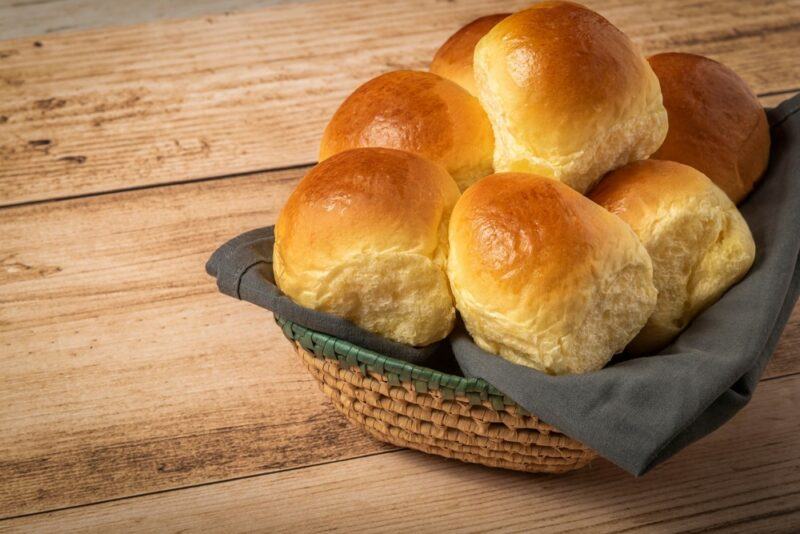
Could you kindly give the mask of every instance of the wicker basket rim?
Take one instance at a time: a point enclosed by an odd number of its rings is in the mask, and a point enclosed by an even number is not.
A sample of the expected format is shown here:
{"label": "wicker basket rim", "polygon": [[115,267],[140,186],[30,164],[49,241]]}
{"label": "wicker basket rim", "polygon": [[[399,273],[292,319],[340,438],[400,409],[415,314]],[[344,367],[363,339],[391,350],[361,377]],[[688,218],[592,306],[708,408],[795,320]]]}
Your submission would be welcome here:
{"label": "wicker basket rim", "polygon": [[275,320],[287,338],[300,343],[302,347],[316,353],[322,346],[322,355],[330,359],[338,359],[343,366],[361,367],[363,371],[370,370],[386,376],[390,383],[397,381],[413,381],[416,385],[421,382],[426,384],[424,389],[449,390],[456,394],[463,395],[468,397],[475,396],[475,400],[483,399],[502,398],[504,404],[517,404],[485,380],[478,378],[468,378],[439,371],[404,361],[372,351],[332,335],[313,330],[276,315]]}

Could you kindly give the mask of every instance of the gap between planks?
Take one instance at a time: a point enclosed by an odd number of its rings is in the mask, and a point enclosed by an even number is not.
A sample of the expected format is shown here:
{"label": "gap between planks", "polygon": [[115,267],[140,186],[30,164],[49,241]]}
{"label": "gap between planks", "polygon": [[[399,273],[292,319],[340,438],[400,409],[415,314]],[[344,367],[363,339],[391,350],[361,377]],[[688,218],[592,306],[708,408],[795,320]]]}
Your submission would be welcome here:
{"label": "gap between planks", "polygon": [[[198,178],[189,178],[167,182],[149,184],[89,193],[62,196],[2,205],[0,205],[0,210],[11,208],[71,200],[81,199],[134,191],[179,185],[238,178],[265,173],[304,169],[309,168],[318,162],[314,161],[279,167],[266,168]],[[765,92],[757,95],[765,107],[771,107],[778,104],[783,100],[790,97],[796,93],[800,92],[800,87],[785,90]]]}
{"label": "gap between planks", "polygon": [[49,514],[84,508],[105,504],[158,495],[184,490],[240,481],[260,477],[318,467],[336,463],[389,454],[405,450],[396,447],[388,450],[359,455],[327,461],[302,465],[232,477],[224,479],[216,480],[152,491],[73,505],[34,512],[4,517],[0,517],[0,524],[17,519],[34,517]]}
{"label": "gap between planks", "polygon": [[193,184],[222,180],[240,178],[261,174],[268,173],[298,170],[308,168],[316,164],[316,162],[312,162],[282,167],[269,168],[225,174],[213,176],[179,180],[154,184],[149,184],[124,188],[58,197],[46,199],[27,201],[14,204],[0,205],[0,210],[11,208],[15,208],[58,202],[85,199],[115,194],[132,192],[171,186]]}

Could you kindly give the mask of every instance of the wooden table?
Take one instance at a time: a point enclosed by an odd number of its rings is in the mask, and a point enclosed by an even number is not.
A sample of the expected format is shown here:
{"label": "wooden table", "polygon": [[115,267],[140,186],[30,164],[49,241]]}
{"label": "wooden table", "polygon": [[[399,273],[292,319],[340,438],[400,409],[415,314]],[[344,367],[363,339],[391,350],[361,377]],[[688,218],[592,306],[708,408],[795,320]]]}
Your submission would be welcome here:
{"label": "wooden table", "polygon": [[[528,1],[357,1],[279,5],[252,12],[20,38],[0,42],[0,518],[0,531],[171,530],[211,528],[215,530],[481,530],[502,527],[509,530],[673,531],[677,530],[790,531],[800,529],[800,317],[797,308],[752,403],[723,428],[638,480],[603,460],[567,476],[534,476],[467,465],[379,444],[344,422],[297,363],[268,312],[218,294],[202,264],[218,243],[244,230],[270,224],[297,180],[315,160],[320,131],[338,103],[361,82],[392,68],[425,68],[436,47],[460,25],[481,14],[512,10]],[[800,90],[800,2],[595,0],[588,2],[629,34],[648,53],[677,49],[709,55],[734,68],[769,106]]]}

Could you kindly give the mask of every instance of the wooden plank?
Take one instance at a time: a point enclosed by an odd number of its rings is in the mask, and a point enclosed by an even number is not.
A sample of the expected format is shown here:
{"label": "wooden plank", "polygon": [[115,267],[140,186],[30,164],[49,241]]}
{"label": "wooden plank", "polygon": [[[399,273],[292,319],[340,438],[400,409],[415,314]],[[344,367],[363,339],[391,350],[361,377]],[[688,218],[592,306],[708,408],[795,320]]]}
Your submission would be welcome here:
{"label": "wooden plank", "polygon": [[14,2],[0,2],[0,39],[7,39],[93,28],[100,28],[141,23],[158,20],[179,19],[230,12],[248,11],[287,1],[297,2],[302,0],[194,0],[190,1],[154,0],[138,0],[134,2],[109,2],[104,0],[34,0],[26,2],[18,0]]}
{"label": "wooden plank", "polygon": [[[455,28],[481,14],[515,9],[529,4],[529,0],[443,2],[416,0],[403,3],[360,0],[345,3],[327,0],[321,2],[275,6],[258,12],[16,40],[0,42],[0,205],[63,197],[314,162],[321,130],[338,103],[359,84],[383,71],[400,68],[425,68],[436,48]],[[759,93],[787,90],[800,86],[800,67],[793,52],[800,37],[799,1],[762,3],[680,0],[667,4],[634,0],[597,0],[589,3],[630,34],[649,53],[675,49],[706,54],[730,65]]]}
{"label": "wooden plank", "polygon": [[762,376],[762,380],[775,378],[800,373],[800,302],[795,307],[783,332],[772,358],[768,364]]}
{"label": "wooden plank", "polygon": [[271,223],[300,170],[231,181],[211,182],[0,211],[0,405],[0,517],[366,454],[387,449],[353,428],[328,405],[267,312],[219,294],[202,267],[213,248],[243,230]]}
{"label": "wooden plank", "polygon": [[178,531],[213,529],[226,532],[241,532],[264,526],[275,532],[338,530],[348,532],[374,531],[423,532],[459,531],[636,532],[716,531],[733,532],[795,532],[800,521],[800,421],[795,412],[800,399],[800,375],[763,383],[752,402],[726,426],[694,445],[639,480],[600,459],[587,469],[561,476],[536,476],[463,464],[410,451],[404,451],[229,482],[113,502],[0,523],[0,530],[30,529],[37,532]]}
{"label": "wooden plank", "polygon": [[[373,453],[387,449],[347,425],[330,407],[289,353],[287,344],[266,311],[217,294],[213,281],[203,273],[203,262],[218,244],[242,231],[271,223],[301,173],[301,169],[0,210],[0,365],[0,481],[0,517],[33,512]],[[800,311],[797,307],[766,376],[800,372]]]}
{"label": "wooden plank", "polygon": [[768,379],[800,373],[800,302],[795,307],[784,330],[771,360],[768,364],[762,376],[762,380]]}

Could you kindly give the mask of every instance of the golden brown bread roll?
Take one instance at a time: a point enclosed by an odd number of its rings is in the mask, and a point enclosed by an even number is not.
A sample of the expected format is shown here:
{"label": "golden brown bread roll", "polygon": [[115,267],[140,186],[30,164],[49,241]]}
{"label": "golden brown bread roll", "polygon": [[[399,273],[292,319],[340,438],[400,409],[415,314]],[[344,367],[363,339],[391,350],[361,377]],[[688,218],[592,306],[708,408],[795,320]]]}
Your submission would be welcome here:
{"label": "golden brown bread roll", "polygon": [[539,176],[517,173],[499,173],[482,179],[465,192],[456,204],[450,223],[448,272],[457,307],[469,332],[480,347],[514,362],[552,374],[581,373],[600,369],[636,335],[652,312],[656,301],[656,291],[653,285],[651,259],[631,229],[620,219],[560,182]]}
{"label": "golden brown bread roll", "polygon": [[511,14],[503,13],[484,16],[477,19],[464,26],[451,36],[437,51],[430,66],[429,70],[458,84],[474,96],[478,95],[473,72],[473,59],[475,46],[480,39],[499,22]]}
{"label": "golden brown bread roll", "polygon": [[444,166],[462,190],[479,178],[492,172],[493,137],[490,123],[478,101],[458,85],[435,74],[415,71],[394,71],[382,75],[363,84],[341,104],[324,131],[320,152],[320,161],[347,149],[370,146],[393,148],[416,153]]}
{"label": "golden brown bread roll", "polygon": [[284,293],[303,306],[343,317],[363,328],[399,342],[421,347],[444,338],[452,329],[455,313],[446,275],[447,231],[450,214],[459,194],[457,185],[442,167],[416,155],[392,149],[367,148],[342,152],[318,164],[301,181],[289,198],[280,215],[275,229],[274,268],[277,285]]}
{"label": "golden brown bread roll", "polygon": [[584,193],[606,172],[630,161],[646,158],[661,145],[667,130],[667,117],[662,102],[658,81],[648,64],[625,35],[600,15],[582,6],[569,2],[542,2],[502,20],[481,39],[475,49],[474,67],[479,96],[494,128],[495,140],[494,167],[496,171],[514,171],[531,172],[559,180]]}
{"label": "golden brown bread roll", "polygon": [[748,226],[730,199],[702,173],[686,165],[668,161],[646,160],[630,164],[609,174],[591,193],[590,198],[621,218],[631,226],[646,248],[653,262],[654,282],[658,292],[656,309],[642,330],[630,345],[629,351],[638,354],[655,352],[667,345],[695,316],[718,299],[727,289],[746,274],[754,260],[755,246]]}
{"label": "golden brown bread roll", "polygon": [[650,57],[649,62],[659,79],[669,119],[669,130],[665,141],[652,157],[656,159],[669,160],[686,164],[704,173],[736,203],[744,199],[765,171],[769,160],[770,138],[766,115],[757,98],[742,79],[731,70],[720,63],[704,57],[685,53],[665,53]]}

